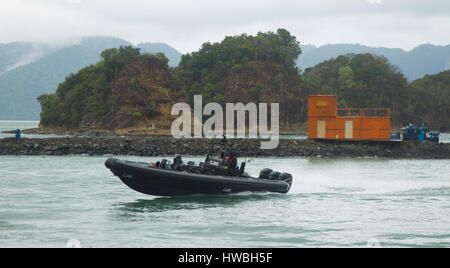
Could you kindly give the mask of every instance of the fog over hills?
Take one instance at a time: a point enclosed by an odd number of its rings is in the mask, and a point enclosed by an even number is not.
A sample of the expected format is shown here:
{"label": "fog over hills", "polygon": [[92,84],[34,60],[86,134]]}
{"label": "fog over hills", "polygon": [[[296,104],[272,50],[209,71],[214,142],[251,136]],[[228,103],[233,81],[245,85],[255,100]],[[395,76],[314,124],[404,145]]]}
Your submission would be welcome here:
{"label": "fog over hills", "polygon": [[27,42],[15,42],[17,43],[0,44],[0,75],[14,69],[28,64],[55,51],[57,48],[42,44]]}
{"label": "fog over hills", "polygon": [[[0,120],[39,120],[41,108],[36,98],[42,94],[54,93],[59,83],[63,82],[66,76],[100,60],[100,53],[107,48],[126,46],[132,46],[139,47],[143,53],[152,53],[163,52],[169,60],[169,66],[177,66],[181,59],[182,54],[174,48],[164,43],[142,43],[135,45],[121,38],[96,36],[81,39],[77,44],[61,46],[27,42],[19,42],[0,45]],[[318,47],[313,45],[302,45],[303,54],[297,59],[297,65],[302,71],[319,63],[344,54],[353,53],[370,53],[384,56],[403,73],[408,80],[412,81],[422,77],[427,74],[435,74],[450,68],[450,45],[444,46],[425,44],[408,51],[396,48],[371,47],[357,44],[332,44]]]}
{"label": "fog over hills", "polygon": [[[88,37],[81,40],[79,44],[70,45],[57,49],[49,45],[36,44],[30,43],[18,43],[4,44],[0,45],[0,120],[39,120],[41,108],[36,98],[41,95],[55,92],[59,83],[63,82],[65,78],[71,73],[75,73],[82,68],[95,63],[99,61],[101,52],[106,49],[123,46],[130,46],[134,45],[125,40],[112,37]],[[165,53],[170,60],[169,65],[176,66],[181,58],[181,53],[166,44],[160,43],[147,43],[138,45],[142,52],[152,53],[161,52]]]}

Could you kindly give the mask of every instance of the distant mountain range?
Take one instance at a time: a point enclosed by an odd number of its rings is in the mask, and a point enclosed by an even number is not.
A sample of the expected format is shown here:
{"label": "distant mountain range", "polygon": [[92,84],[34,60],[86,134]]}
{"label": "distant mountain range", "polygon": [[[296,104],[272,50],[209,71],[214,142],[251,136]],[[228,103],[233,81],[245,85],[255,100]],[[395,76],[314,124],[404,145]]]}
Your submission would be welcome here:
{"label": "distant mountain range", "polygon": [[[62,46],[58,46],[25,42],[20,42],[5,44],[0,44],[0,120],[39,120],[41,108],[36,98],[41,95],[55,92],[59,83],[63,82],[70,73],[75,73],[84,67],[99,61],[101,52],[108,48],[124,46],[134,46],[129,41],[112,37],[89,37],[83,39],[77,44]],[[297,61],[297,65],[302,71],[319,63],[344,54],[353,53],[371,53],[387,57],[392,64],[397,66],[409,81],[420,78],[427,74],[434,74],[450,68],[450,46],[421,45],[408,52],[401,49],[377,48],[354,44],[336,44],[317,47],[313,45],[302,45],[303,52]],[[142,52],[150,53],[163,52],[169,60],[169,66],[177,66],[181,59],[182,54],[172,47],[164,43],[142,43],[135,46],[141,48]]]}
{"label": "distant mountain range", "polygon": [[427,74],[435,74],[450,69],[450,45],[444,46],[439,46],[428,44],[421,45],[409,51],[402,50],[397,48],[371,47],[355,44],[335,44],[333,45],[326,45],[318,47],[311,45],[302,46],[303,54],[297,59],[297,65],[302,71],[307,68],[312,67],[319,63],[344,54],[353,53],[353,54],[368,53],[385,56],[391,64],[397,66],[407,79],[411,81],[421,78]]}
{"label": "distant mountain range", "polygon": [[[49,45],[29,43],[22,43],[0,44],[0,120],[39,120],[41,108],[36,98],[41,95],[55,92],[59,83],[63,82],[65,78],[71,73],[75,73],[84,67],[98,62],[102,51],[108,48],[134,45],[129,42],[122,39],[110,37],[90,37],[82,39],[79,44],[61,47],[54,47]],[[163,52],[169,60],[169,65],[176,67],[181,59],[181,53],[166,44],[160,43],[143,43],[138,45],[142,52],[150,53]]]}

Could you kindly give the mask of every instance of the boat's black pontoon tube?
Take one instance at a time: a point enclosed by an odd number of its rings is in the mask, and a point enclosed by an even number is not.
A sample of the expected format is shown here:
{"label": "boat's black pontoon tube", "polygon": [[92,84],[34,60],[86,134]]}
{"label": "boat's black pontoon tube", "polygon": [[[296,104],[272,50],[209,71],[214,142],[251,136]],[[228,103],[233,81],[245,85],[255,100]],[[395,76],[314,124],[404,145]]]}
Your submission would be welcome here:
{"label": "boat's black pontoon tube", "polygon": [[[227,141],[225,137],[220,143],[212,142],[204,163],[197,165],[191,161],[184,165],[180,156],[175,157],[172,165],[165,158],[160,162],[151,164],[128,161],[123,161],[111,158],[106,161],[105,165],[129,187],[136,191],[149,195],[162,196],[190,195],[195,194],[225,194],[249,191],[254,192],[268,192],[287,193],[292,185],[292,176],[287,173],[280,173],[267,168],[262,170],[258,178],[250,177],[245,171],[245,162],[238,168],[231,166],[229,162],[224,157],[220,158],[214,158],[213,153],[216,145],[222,145],[227,147]],[[222,152],[222,155],[229,155],[231,151],[227,148],[228,152]]]}

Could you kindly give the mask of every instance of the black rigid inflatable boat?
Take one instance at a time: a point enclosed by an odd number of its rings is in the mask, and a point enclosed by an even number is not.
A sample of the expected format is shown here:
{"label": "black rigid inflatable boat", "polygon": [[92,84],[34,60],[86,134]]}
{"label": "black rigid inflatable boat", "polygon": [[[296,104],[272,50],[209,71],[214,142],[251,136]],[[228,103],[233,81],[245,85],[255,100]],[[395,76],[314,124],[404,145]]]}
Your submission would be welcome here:
{"label": "black rigid inflatable boat", "polygon": [[122,182],[135,191],[149,195],[160,196],[172,196],[202,194],[212,194],[219,195],[243,192],[267,192],[286,193],[290,190],[292,183],[292,177],[290,174],[277,172],[267,168],[261,170],[259,178],[250,177],[245,171],[245,161],[241,164],[240,168],[236,168],[236,163],[232,163],[236,156],[229,148],[227,152],[222,151],[221,157],[215,158],[212,156],[216,145],[226,145],[227,141],[225,137],[220,143],[213,142],[211,146],[205,161],[197,165],[193,162],[183,163],[181,157],[177,156],[171,165],[165,158],[160,162],[150,164],[130,161],[126,161],[110,158],[105,162],[105,166],[111,170],[115,176],[119,177]]}

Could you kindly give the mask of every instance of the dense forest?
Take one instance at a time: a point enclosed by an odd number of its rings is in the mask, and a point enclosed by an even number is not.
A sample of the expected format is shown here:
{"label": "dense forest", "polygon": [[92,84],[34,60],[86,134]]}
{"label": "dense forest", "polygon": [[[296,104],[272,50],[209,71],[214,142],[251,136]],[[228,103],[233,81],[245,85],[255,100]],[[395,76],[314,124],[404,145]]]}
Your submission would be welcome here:
{"label": "dense forest", "polygon": [[437,129],[450,130],[450,71],[445,71],[434,75],[427,75],[423,78],[416,80],[410,84],[408,89],[409,97],[409,107],[407,111],[410,115],[414,116],[416,120],[427,122],[429,126]]}
{"label": "dense forest", "polygon": [[[144,88],[144,92],[140,92],[142,85],[147,83],[149,75],[145,71],[140,72],[141,67],[146,70],[155,69],[169,74],[168,60],[163,53],[141,55],[140,48],[124,47],[107,49],[101,53],[102,60],[96,64],[84,68],[77,73],[67,77],[65,81],[59,85],[55,94],[42,95],[38,99],[42,107],[41,124],[45,126],[58,126],[72,128],[84,127],[93,124],[99,127],[98,119],[106,119],[102,121],[114,121],[118,114],[140,119],[147,111],[150,117],[155,114],[150,107],[139,107],[139,103],[147,97],[134,96],[128,108],[126,101],[130,91],[139,92],[143,95],[153,95],[151,86]],[[132,73],[145,73],[145,78],[129,75]],[[172,81],[167,82],[168,78],[162,77],[164,87]],[[118,103],[117,98],[119,93],[124,95],[119,97],[124,103]],[[125,107],[131,111],[122,111],[117,105]],[[151,102],[140,106],[151,106]],[[125,127],[131,127],[132,125],[121,125]],[[128,121],[127,117],[121,120]],[[107,125],[100,123],[101,127]],[[112,105],[111,100],[115,100]],[[133,70],[137,67],[138,71]],[[125,87],[125,91],[121,89]]]}
{"label": "dense forest", "polygon": [[368,54],[347,54],[322,63],[314,67],[306,69],[302,77],[305,88],[312,92],[323,94],[336,94],[338,98],[340,107],[355,107],[369,108],[386,107],[391,109],[393,126],[397,127],[405,124],[426,122],[431,128],[444,129],[450,129],[449,116],[450,99],[450,75],[448,71],[433,75],[428,75],[409,84],[406,79],[396,66],[391,65],[385,57]]}
{"label": "dense forest", "polygon": [[410,50],[405,50],[398,48],[372,47],[359,44],[328,44],[318,47],[311,45],[303,45],[301,46],[303,52],[297,60],[298,67],[302,70],[313,67],[320,63],[342,55],[351,54],[372,54],[386,57],[392,65],[398,67],[407,79],[410,82],[423,77],[428,74],[435,74],[450,69],[450,45],[440,46],[441,45],[423,44],[418,46]]}
{"label": "dense forest", "polygon": [[134,49],[130,47],[122,47],[119,49],[114,48],[105,50],[101,55],[103,60],[95,65],[91,65],[81,70],[76,74],[72,74],[66,78],[66,81],[60,84],[55,94],[43,95],[38,98],[42,107],[41,124],[45,125],[66,126],[77,127],[85,117],[92,118],[104,115],[106,112],[106,98],[111,89],[109,84],[114,76],[120,72],[126,64],[135,60],[140,54],[139,49]]}
{"label": "dense forest", "polygon": [[[264,33],[260,32],[255,36],[243,34],[238,36],[226,37],[222,42],[212,44],[208,42],[203,44],[199,51],[184,55],[179,65],[175,70],[178,77],[184,82],[187,87],[187,93],[190,98],[196,94],[202,94],[207,102],[212,101],[223,103],[226,97],[228,88],[225,81],[227,76],[232,72],[250,68],[256,62],[269,62],[278,66],[283,70],[283,74],[286,75],[293,72],[298,73],[298,69],[295,65],[295,60],[301,53],[299,43],[294,36],[291,36],[289,32],[283,29],[279,29],[276,33],[272,32],[268,32]],[[255,98],[263,98],[264,92],[259,87],[255,93]],[[255,66],[256,72],[260,71]],[[248,90],[244,88],[241,90]]]}
{"label": "dense forest", "polygon": [[[178,67],[174,69],[174,73],[186,85],[187,99],[191,102],[194,95],[200,94],[204,97],[204,102],[233,103],[241,102],[246,103],[250,102],[259,103],[280,103],[280,122],[284,126],[300,123],[306,119],[306,109],[298,109],[301,101],[304,105],[306,99],[304,95],[305,91],[301,90],[301,79],[295,61],[301,53],[300,45],[295,36],[292,36],[286,29],[279,29],[275,32],[260,32],[255,36],[243,34],[238,36],[226,37],[221,43],[204,43],[199,51],[184,55]],[[295,109],[299,110],[295,112],[291,112]]]}
{"label": "dense forest", "polygon": [[[166,57],[161,53],[154,55],[141,55],[138,49],[127,47],[106,50],[101,54],[102,60],[98,63],[85,68],[76,74],[69,75],[65,82],[60,84],[56,93],[39,97],[42,107],[41,124],[45,126],[63,126],[76,128],[83,122],[87,122],[106,115],[112,108],[107,106],[113,80],[120,81],[127,75],[126,67],[144,57],[151,57],[160,61],[165,65],[172,84],[177,84],[175,92],[183,91],[183,100],[192,103],[194,94],[203,94],[203,103],[216,102],[223,104],[227,102],[280,102],[280,122],[284,128],[306,122],[307,95],[312,94],[338,94],[340,107],[368,108],[373,107],[386,107],[392,109],[393,126],[397,127],[409,122],[426,121],[431,127],[443,130],[450,129],[449,121],[450,93],[450,75],[448,71],[433,75],[428,75],[411,83],[407,81],[403,74],[384,57],[370,54],[346,54],[321,63],[300,73],[295,61],[301,53],[299,41],[286,30],[280,29],[275,32],[261,32],[254,36],[244,34],[225,38],[221,43],[204,43],[200,50],[182,56],[180,64],[176,67],[168,69]],[[131,78],[125,86],[131,91],[136,87],[136,81]],[[162,72],[145,74],[158,76]],[[134,116],[142,113],[135,111]]]}
{"label": "dense forest", "polygon": [[404,76],[394,66],[390,65],[386,58],[369,54],[357,54],[359,55],[348,54],[322,63],[312,68],[306,69],[303,75],[303,80],[306,88],[313,92],[321,94],[333,94],[338,96],[339,106],[343,108],[357,107],[370,108],[389,107],[392,111],[392,115],[395,123],[401,123],[402,119],[407,117],[406,110],[408,106],[408,83]]}

